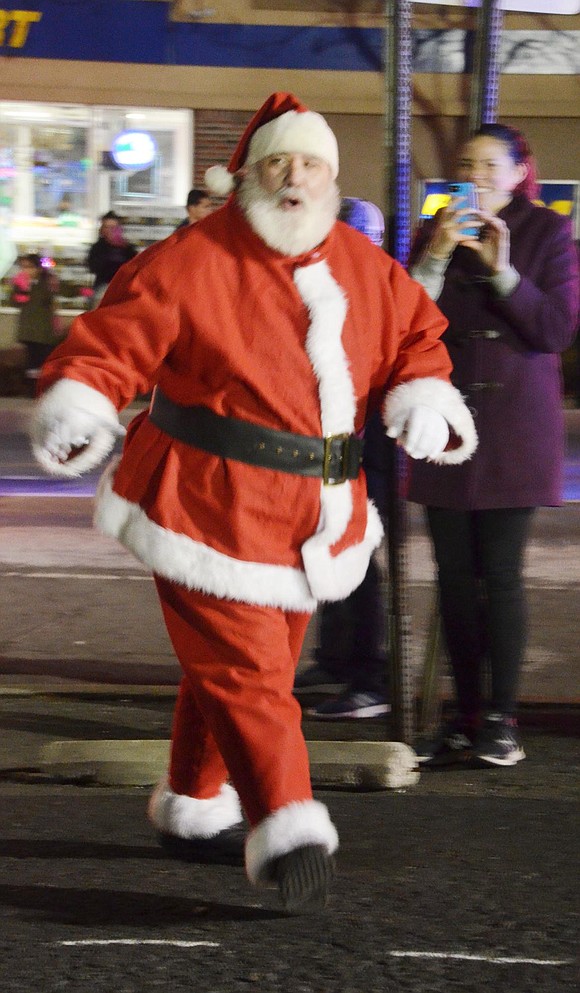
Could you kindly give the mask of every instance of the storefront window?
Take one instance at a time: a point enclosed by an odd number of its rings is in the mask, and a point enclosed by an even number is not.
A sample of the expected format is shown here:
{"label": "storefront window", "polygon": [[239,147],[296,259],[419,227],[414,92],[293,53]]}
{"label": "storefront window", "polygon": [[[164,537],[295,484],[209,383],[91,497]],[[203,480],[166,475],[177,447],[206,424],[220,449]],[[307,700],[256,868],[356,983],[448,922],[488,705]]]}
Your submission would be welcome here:
{"label": "storefront window", "polygon": [[[89,306],[92,277],[84,265],[88,249],[97,237],[100,217],[111,208],[124,217],[126,236],[140,248],[168,235],[182,218],[192,175],[192,111],[151,108],[92,107],[0,100],[0,208],[6,216],[19,254],[34,252],[53,260],[59,283],[59,309],[80,310]],[[116,160],[111,153],[117,136],[137,133],[148,138],[154,153],[149,163]],[[5,277],[0,304],[5,308],[9,300],[10,274]]]}

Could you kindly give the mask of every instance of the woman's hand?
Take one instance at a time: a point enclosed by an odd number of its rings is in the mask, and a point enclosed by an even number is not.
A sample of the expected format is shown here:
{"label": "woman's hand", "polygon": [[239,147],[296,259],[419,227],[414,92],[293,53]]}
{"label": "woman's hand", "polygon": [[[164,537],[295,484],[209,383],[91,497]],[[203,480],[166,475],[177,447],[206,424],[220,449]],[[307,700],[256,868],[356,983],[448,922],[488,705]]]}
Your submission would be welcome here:
{"label": "woman's hand", "polygon": [[479,240],[472,239],[464,245],[474,250],[479,256],[481,260],[490,270],[491,275],[506,271],[510,266],[510,235],[509,230],[505,222],[494,214],[486,211],[477,211],[483,223]]}
{"label": "woman's hand", "polygon": [[459,244],[471,247],[478,244],[478,239],[465,233],[465,227],[473,228],[474,224],[479,225],[483,223],[479,218],[480,212],[468,207],[457,207],[457,200],[453,198],[448,205],[437,213],[432,237],[427,248],[430,255],[437,259],[444,260],[449,258]]}

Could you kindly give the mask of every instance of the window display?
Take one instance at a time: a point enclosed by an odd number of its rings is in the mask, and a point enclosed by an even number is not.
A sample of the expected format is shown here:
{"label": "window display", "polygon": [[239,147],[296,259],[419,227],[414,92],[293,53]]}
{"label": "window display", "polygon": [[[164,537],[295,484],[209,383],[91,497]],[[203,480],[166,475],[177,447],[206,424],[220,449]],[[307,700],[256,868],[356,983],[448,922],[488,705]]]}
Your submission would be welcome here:
{"label": "window display", "polygon": [[[57,308],[71,313],[90,306],[93,278],[86,266],[87,251],[96,239],[101,216],[111,209],[121,215],[131,240],[139,250],[171,233],[181,218],[192,176],[193,112],[152,108],[93,107],[0,100],[0,204],[20,256],[33,252],[53,262],[58,282]],[[1,313],[10,313],[10,271],[2,281]],[[147,160],[143,158],[143,148],[148,150]]]}

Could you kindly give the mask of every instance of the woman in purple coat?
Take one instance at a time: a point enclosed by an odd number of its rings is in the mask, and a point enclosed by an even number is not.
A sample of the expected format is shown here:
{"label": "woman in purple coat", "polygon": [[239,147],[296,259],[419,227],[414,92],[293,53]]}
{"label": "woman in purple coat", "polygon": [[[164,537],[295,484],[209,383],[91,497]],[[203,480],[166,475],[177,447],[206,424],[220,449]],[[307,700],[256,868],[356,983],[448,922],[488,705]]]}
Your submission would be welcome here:
{"label": "woman in purple coat", "polygon": [[[560,354],[574,341],[578,307],[578,265],[569,220],[531,202],[536,190],[533,160],[526,139],[512,127],[490,124],[481,128],[460,150],[457,179],[474,183],[477,189],[479,238],[467,236],[465,229],[473,224],[473,213],[453,201],[420,230],[410,260],[410,272],[428,291],[450,322],[444,338],[454,365],[453,383],[463,394],[474,413],[480,443],[473,459],[461,465],[442,468],[430,463],[413,463],[407,498],[424,505],[436,559],[443,626],[456,689],[457,715],[433,737],[416,743],[419,762],[436,763],[469,756],[484,764],[510,767],[525,757],[517,731],[516,704],[518,681],[526,640],[526,606],[522,575],[523,559],[534,507],[558,505],[561,501],[564,443]],[[491,700],[483,701],[482,668],[487,658],[491,667]]]}

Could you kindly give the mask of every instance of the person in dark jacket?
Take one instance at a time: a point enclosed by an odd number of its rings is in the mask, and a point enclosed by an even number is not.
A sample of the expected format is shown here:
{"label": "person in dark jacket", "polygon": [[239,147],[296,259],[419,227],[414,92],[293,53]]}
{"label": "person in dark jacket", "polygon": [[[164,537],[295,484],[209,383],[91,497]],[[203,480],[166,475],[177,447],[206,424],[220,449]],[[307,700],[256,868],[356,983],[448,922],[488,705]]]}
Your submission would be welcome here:
{"label": "person in dark jacket", "polygon": [[108,211],[101,219],[98,240],[91,246],[87,258],[87,268],[95,275],[93,307],[97,306],[111,280],[121,266],[137,255],[137,248],[126,240],[119,215],[113,211]]}
{"label": "person in dark jacket", "polygon": [[[362,583],[344,600],[324,603],[319,607],[318,626],[318,643],[314,654],[315,662],[295,677],[294,690],[295,694],[346,684],[342,691],[307,709],[306,715],[324,720],[372,718],[389,713],[388,693],[389,659],[387,648],[386,616],[382,574],[376,559],[372,557]],[[367,490],[385,524],[387,514],[387,489],[388,473],[387,444],[379,415],[374,414],[365,426],[363,465],[367,479]],[[365,234],[373,244],[382,247],[385,227],[384,216],[374,203],[357,198],[343,197],[338,218]]]}
{"label": "person in dark jacket", "polygon": [[[578,305],[578,264],[569,220],[532,202],[536,188],[533,158],[525,137],[511,127],[493,124],[483,126],[460,150],[456,178],[476,184],[480,209],[474,214],[480,227],[479,238],[465,236],[473,214],[453,201],[419,232],[410,259],[410,274],[423,284],[450,322],[443,337],[454,366],[452,380],[474,413],[480,443],[473,459],[442,472],[435,464],[412,464],[407,497],[425,506],[437,566],[441,613],[457,698],[457,715],[434,736],[416,742],[419,762],[430,763],[468,756],[485,765],[511,766],[525,757],[517,729],[516,698],[526,639],[526,605],[521,571],[534,508],[561,503],[564,450],[563,398],[560,354],[571,345],[576,332]],[[483,700],[482,675],[486,660],[491,666],[491,699]]]}

